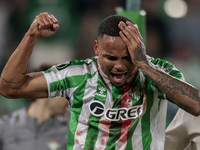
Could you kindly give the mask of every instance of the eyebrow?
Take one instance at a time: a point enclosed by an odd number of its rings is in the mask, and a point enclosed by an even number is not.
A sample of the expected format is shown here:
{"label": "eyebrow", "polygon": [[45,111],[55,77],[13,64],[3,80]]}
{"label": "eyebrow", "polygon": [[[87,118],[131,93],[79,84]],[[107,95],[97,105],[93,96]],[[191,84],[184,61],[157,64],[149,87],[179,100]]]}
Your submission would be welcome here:
{"label": "eyebrow", "polygon": [[[119,58],[117,57],[111,54],[103,54],[104,56],[108,57],[112,57]],[[130,57],[129,53],[128,55],[124,55],[126,56],[120,57],[121,58],[125,58]]]}

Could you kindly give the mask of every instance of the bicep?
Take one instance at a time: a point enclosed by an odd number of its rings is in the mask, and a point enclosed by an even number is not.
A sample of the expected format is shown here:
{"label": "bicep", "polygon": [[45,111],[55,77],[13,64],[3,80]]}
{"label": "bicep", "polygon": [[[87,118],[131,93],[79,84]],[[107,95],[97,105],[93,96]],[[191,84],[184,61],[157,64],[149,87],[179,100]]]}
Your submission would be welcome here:
{"label": "bicep", "polygon": [[33,99],[39,98],[43,98],[48,97],[48,93],[47,84],[46,80],[42,72],[35,72],[33,73],[29,73],[26,78],[26,80],[25,80],[23,85],[19,91],[18,90],[19,94],[18,97],[29,98],[35,98]]}

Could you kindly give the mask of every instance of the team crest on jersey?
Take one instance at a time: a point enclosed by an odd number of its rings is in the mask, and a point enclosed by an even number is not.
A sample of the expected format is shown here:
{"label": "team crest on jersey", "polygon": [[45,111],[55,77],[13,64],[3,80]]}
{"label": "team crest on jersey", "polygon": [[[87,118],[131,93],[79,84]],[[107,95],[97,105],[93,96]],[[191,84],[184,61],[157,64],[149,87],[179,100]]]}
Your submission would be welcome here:
{"label": "team crest on jersey", "polygon": [[135,119],[141,115],[143,111],[142,106],[143,105],[139,105],[128,108],[122,108],[114,109],[110,108],[106,109],[105,105],[101,102],[96,100],[90,102],[89,107],[90,113],[94,115],[95,116],[99,117],[104,115],[106,119],[110,120],[111,121],[115,121],[131,119]]}
{"label": "team crest on jersey", "polygon": [[47,142],[47,146],[51,149],[49,150],[57,150],[60,146],[60,145],[56,140],[52,140],[48,143]]}
{"label": "team crest on jersey", "polygon": [[141,93],[139,88],[135,87],[133,90],[133,92],[131,94],[132,97],[138,101],[139,100],[140,100],[142,93]]}

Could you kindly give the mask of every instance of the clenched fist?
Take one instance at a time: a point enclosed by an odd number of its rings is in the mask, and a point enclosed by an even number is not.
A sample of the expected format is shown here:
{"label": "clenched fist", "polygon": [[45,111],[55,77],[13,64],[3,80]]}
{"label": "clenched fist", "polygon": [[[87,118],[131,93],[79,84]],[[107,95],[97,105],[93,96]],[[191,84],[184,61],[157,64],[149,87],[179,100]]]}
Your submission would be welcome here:
{"label": "clenched fist", "polygon": [[29,34],[33,37],[39,38],[42,37],[47,37],[55,33],[57,33],[55,32],[59,29],[58,20],[51,14],[49,14],[46,12],[42,13],[39,13],[41,14],[37,15],[30,27],[28,31]]}

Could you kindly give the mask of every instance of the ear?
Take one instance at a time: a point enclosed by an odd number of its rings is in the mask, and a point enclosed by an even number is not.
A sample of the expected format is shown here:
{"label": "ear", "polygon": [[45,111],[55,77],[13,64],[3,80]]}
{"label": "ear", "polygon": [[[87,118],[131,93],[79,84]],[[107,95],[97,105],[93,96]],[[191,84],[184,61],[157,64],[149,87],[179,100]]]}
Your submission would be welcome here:
{"label": "ear", "polygon": [[98,41],[96,39],[94,42],[94,50],[96,55],[98,56],[99,54]]}

